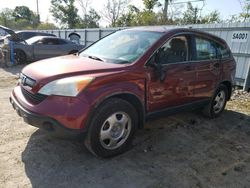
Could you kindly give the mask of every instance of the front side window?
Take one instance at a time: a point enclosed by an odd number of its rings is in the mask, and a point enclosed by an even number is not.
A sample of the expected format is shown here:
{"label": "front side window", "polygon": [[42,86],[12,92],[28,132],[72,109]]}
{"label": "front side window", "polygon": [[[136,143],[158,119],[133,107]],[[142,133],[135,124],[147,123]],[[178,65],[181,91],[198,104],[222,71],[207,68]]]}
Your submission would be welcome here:
{"label": "front side window", "polygon": [[187,38],[184,36],[179,36],[171,39],[162,46],[159,50],[158,54],[159,58],[158,61],[162,64],[169,64],[173,63],[184,62],[188,60],[188,45]]}
{"label": "front side window", "polygon": [[121,64],[132,63],[146,52],[149,47],[153,45],[163,34],[159,32],[143,31],[119,31],[106,37],[89,47],[80,53],[80,56],[85,57],[95,57],[95,59],[100,59],[106,62]]}
{"label": "front side window", "polygon": [[196,53],[193,59],[194,60],[212,60],[217,58],[216,47],[213,41],[212,41],[198,37],[196,37],[195,40],[195,45]]}

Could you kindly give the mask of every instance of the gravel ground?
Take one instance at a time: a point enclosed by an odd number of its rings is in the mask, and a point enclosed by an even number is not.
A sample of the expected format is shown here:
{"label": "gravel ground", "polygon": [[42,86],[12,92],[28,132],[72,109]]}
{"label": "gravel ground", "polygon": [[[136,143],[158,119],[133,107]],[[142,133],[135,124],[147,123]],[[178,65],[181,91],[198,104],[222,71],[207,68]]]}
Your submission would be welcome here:
{"label": "gravel ground", "polygon": [[96,188],[103,187],[114,188],[133,187],[137,188],[144,187],[148,188],[175,187],[182,188],[223,187],[227,188],[250,187],[250,95],[241,91],[235,91],[231,101],[228,102],[227,109],[219,118],[211,120],[205,118],[196,112],[184,113],[147,122],[145,129],[139,130],[131,150],[124,154],[114,158],[105,160],[94,157],[84,148],[82,143],[76,141],[53,138],[44,132],[26,124],[15,113],[8,101],[9,94],[17,80],[17,75],[22,67],[19,66],[7,69],[0,68],[0,102],[1,106],[0,127],[1,134],[0,141],[0,187],[6,188],[19,187],[87,187]]}

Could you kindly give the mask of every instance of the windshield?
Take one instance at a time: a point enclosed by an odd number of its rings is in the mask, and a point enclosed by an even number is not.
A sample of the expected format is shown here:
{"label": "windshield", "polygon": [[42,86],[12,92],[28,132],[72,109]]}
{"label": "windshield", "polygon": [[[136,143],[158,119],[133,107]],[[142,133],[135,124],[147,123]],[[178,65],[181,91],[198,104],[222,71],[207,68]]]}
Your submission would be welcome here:
{"label": "windshield", "polygon": [[106,37],[89,47],[80,53],[80,56],[87,57],[98,60],[108,62],[120,64],[131,63],[134,61],[146,52],[146,50],[162,36],[162,33],[158,32],[144,31],[119,31]]}

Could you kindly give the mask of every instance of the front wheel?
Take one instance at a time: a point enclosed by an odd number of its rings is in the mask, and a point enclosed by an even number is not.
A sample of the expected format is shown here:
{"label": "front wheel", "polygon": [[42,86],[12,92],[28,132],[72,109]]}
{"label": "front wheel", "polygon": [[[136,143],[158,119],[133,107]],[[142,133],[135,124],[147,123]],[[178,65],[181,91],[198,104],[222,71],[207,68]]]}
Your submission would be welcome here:
{"label": "front wheel", "polygon": [[217,117],[222,113],[226,105],[226,104],[228,97],[228,90],[226,86],[224,85],[220,85],[216,91],[210,102],[203,110],[203,114],[208,117],[212,118],[216,118]]}
{"label": "front wheel", "polygon": [[27,63],[26,60],[27,62],[27,58],[25,52],[21,50],[18,50],[14,51],[14,58],[18,65],[19,64]]}
{"label": "front wheel", "polygon": [[86,147],[94,154],[98,156],[106,158],[107,157],[111,157],[115,156],[124,152],[128,149],[132,142],[136,129],[138,122],[138,117],[137,113],[135,109],[131,104],[124,100],[118,98],[114,98],[107,101],[102,104],[97,110],[94,115],[90,124],[90,127],[88,131],[88,135],[85,141]]}

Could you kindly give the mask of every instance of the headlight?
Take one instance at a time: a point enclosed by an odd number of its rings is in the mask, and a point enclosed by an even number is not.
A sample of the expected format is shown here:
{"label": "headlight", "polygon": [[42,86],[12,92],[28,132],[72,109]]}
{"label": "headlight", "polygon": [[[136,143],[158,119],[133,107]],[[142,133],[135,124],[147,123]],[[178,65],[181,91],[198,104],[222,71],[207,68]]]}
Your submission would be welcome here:
{"label": "headlight", "polygon": [[53,81],[47,84],[40,89],[38,93],[46,95],[52,95],[71,96],[75,96],[81,91],[85,88],[87,87],[87,85],[95,78],[90,77],[78,76],[76,77],[72,77],[60,79]]}

